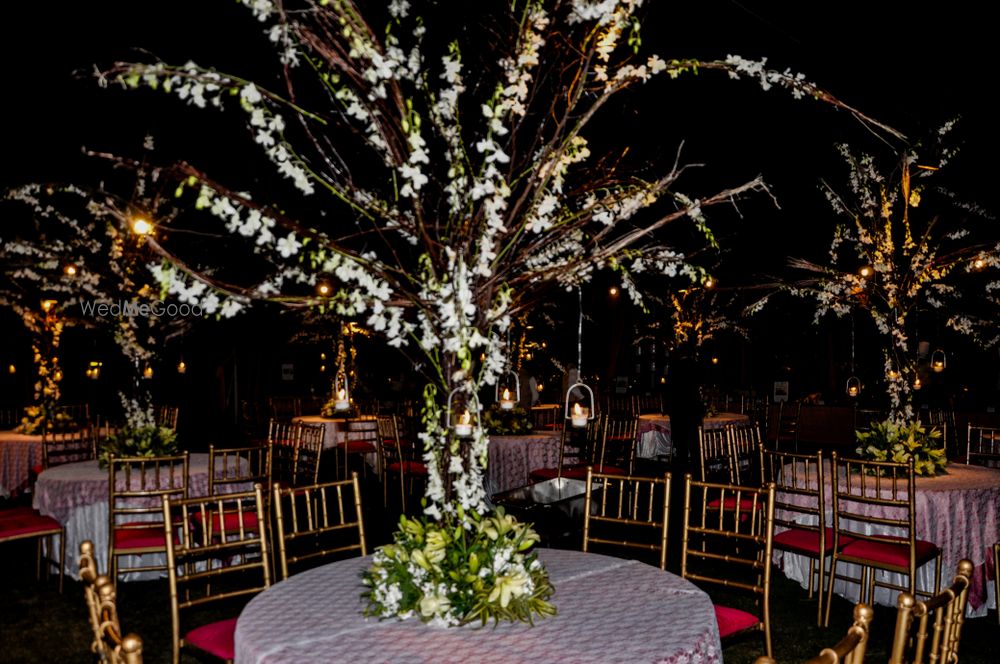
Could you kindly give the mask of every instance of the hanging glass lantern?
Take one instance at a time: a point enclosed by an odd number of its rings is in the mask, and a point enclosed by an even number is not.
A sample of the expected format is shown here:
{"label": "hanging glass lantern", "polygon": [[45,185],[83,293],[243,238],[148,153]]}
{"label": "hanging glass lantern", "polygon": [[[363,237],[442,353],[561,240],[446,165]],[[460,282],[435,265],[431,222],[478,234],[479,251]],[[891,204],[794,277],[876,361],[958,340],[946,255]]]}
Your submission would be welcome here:
{"label": "hanging glass lantern", "polygon": [[946,355],[944,351],[939,348],[932,353],[930,363],[931,369],[936,373],[942,373],[946,367]]}
{"label": "hanging glass lantern", "polygon": [[922,382],[919,376],[915,376],[912,386],[913,390],[920,390],[922,387]]}
{"label": "hanging glass lantern", "polygon": [[349,383],[347,373],[340,369],[335,377],[333,389],[334,395],[334,409],[341,412],[346,411],[350,408]]}
{"label": "hanging glass lantern", "polygon": [[[594,419],[596,410],[594,406],[594,397],[591,388],[582,382],[577,382],[570,386],[565,396],[565,407],[564,411],[565,419],[570,420],[571,425],[576,428],[581,428],[586,427],[589,421]],[[581,388],[587,392],[585,397],[578,399],[572,395],[577,388]]]}
{"label": "hanging glass lantern", "polygon": [[88,367],[85,372],[85,375],[89,378],[93,380],[99,379],[102,367],[102,362],[98,361],[90,361]]}
{"label": "hanging glass lantern", "polygon": [[847,380],[846,390],[849,397],[854,398],[859,397],[862,387],[861,382],[859,378],[852,375]]}
{"label": "hanging glass lantern", "polygon": [[467,438],[472,436],[479,423],[479,404],[474,394],[471,403],[464,394],[461,394],[459,388],[454,388],[449,395],[446,416],[446,427],[453,429],[456,436],[460,438]]}
{"label": "hanging glass lantern", "polygon": [[[496,389],[496,399],[502,410],[512,410],[521,397],[519,379],[516,373],[512,370],[508,370],[504,375],[505,381],[498,381]],[[510,390],[513,386],[513,392]]]}

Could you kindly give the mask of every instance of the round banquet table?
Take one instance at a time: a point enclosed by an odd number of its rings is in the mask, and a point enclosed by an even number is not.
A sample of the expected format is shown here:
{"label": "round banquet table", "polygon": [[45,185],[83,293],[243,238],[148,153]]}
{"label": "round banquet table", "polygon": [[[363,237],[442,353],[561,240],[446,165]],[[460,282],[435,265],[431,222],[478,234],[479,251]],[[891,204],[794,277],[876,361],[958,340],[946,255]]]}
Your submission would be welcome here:
{"label": "round banquet table", "polygon": [[42,463],[42,435],[18,433],[12,430],[0,431],[0,498],[7,498],[17,494],[28,485],[30,474],[30,469]]}
{"label": "round banquet table", "polygon": [[[974,566],[967,610],[967,617],[982,617],[997,606],[992,580],[987,580],[987,567],[992,571],[992,544],[1000,540],[1000,469],[961,464],[948,464],[946,475],[916,478],[915,515],[916,537],[937,544],[942,551],[942,587],[946,587],[954,576],[960,559],[969,558]],[[809,558],[776,551],[775,559],[781,566],[786,576],[808,587]],[[917,589],[932,589],[934,580],[934,563],[929,563],[917,569]],[[895,606],[898,593],[885,588],[877,588],[874,599],[877,604]],[[837,580],[833,589],[837,594],[857,601],[857,585]],[[857,578],[860,572],[857,566],[839,562],[837,570]],[[831,526],[832,489],[826,491],[828,522]],[[889,574],[888,578],[897,585],[906,579],[903,575]],[[799,498],[784,496],[794,502]]]}
{"label": "round banquet table", "polygon": [[[637,455],[642,458],[654,458],[658,456],[669,456],[672,452],[671,429],[669,416],[657,414],[645,414],[638,417],[637,435],[639,439]],[[732,424],[745,423],[749,421],[748,415],[737,413],[720,413],[704,418],[703,427],[707,430],[720,429]]]}
{"label": "round banquet table", "polygon": [[[40,474],[34,488],[33,506],[43,514],[51,516],[65,526],[67,539],[66,573],[75,579],[79,579],[79,571],[76,561],[80,543],[88,539],[93,541],[95,558],[102,567],[106,564],[108,552],[108,469],[99,467],[98,461],[94,460],[59,465],[45,470]],[[190,454],[189,465],[188,496],[205,496],[208,491],[208,454]],[[139,573],[131,572],[121,576],[125,581],[158,578],[166,573],[154,571]],[[140,558],[128,559],[128,565],[135,565]],[[234,491],[239,489],[234,485],[230,485]],[[163,554],[150,554],[162,558]]]}
{"label": "round banquet table", "polygon": [[504,436],[492,434],[489,438],[487,471],[485,481],[486,494],[489,496],[526,485],[530,483],[530,471],[538,468],[555,467],[559,460],[560,431],[543,431],[530,434]]}
{"label": "round banquet table", "polygon": [[[324,424],[324,450],[337,447],[349,439],[369,440],[373,437],[372,430],[377,431],[377,421],[373,419],[356,419],[352,420],[341,418],[328,418],[321,416],[297,416],[291,420],[296,423]],[[369,462],[374,466],[374,459]]]}
{"label": "round banquet table", "polygon": [[722,662],[721,649],[713,606],[708,596],[686,580],[643,563],[574,551],[539,549],[556,590],[552,600],[559,614],[537,621],[535,625],[506,623],[452,628],[430,627],[413,618],[404,621],[364,618],[360,574],[370,563],[370,557],[349,559],[309,570],[272,586],[253,599],[239,616],[235,636],[235,664],[327,664],[333,662],[547,662]]}

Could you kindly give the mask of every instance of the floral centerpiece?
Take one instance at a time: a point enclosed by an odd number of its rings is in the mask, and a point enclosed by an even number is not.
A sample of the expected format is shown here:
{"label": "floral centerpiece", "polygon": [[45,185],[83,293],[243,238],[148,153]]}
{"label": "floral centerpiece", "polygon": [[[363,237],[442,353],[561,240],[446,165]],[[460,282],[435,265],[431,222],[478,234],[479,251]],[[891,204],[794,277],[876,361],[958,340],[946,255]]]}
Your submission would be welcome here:
{"label": "floral centerpiece", "polygon": [[870,430],[857,432],[858,445],[856,452],[863,458],[876,461],[889,461],[904,464],[913,458],[915,475],[932,476],[945,472],[947,460],[941,433],[937,428],[931,428],[928,432],[919,421],[905,423],[896,421],[890,418],[884,421],[873,423]]}
{"label": "floral centerpiece", "polygon": [[425,518],[413,519],[402,517],[392,545],[383,546],[374,554],[372,567],[364,573],[363,581],[369,589],[363,596],[369,601],[365,614],[385,618],[417,616],[424,622],[446,626],[504,620],[532,622],[534,616],[554,615],[557,609],[548,601],[555,590],[532,548],[539,537],[529,525],[518,523],[500,508],[490,517],[472,513],[471,527],[451,526]]}
{"label": "floral centerpiece", "polygon": [[489,433],[497,435],[516,435],[529,433],[533,430],[531,419],[527,410],[518,404],[510,409],[502,409],[499,404],[495,403],[483,413],[483,423]]}
{"label": "floral centerpiece", "polygon": [[135,400],[123,399],[126,416],[126,423],[109,436],[99,452],[99,463],[102,468],[107,466],[110,456],[121,457],[153,457],[177,454],[178,450],[175,431],[169,427],[159,426],[156,421],[153,409],[150,405],[142,406]]}

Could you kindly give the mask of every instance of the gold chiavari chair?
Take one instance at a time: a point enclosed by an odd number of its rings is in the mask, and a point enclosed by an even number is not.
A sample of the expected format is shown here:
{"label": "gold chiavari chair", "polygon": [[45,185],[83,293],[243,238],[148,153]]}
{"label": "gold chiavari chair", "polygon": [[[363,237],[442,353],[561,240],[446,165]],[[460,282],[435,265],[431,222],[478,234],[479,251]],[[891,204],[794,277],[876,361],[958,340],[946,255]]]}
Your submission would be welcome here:
{"label": "gold chiavari chair", "polygon": [[296,444],[299,450],[295,470],[295,484],[313,484],[318,481],[321,458],[324,446],[325,434],[325,424],[321,423],[311,424],[304,423],[299,425],[299,432]]}
{"label": "gold chiavari chair", "polygon": [[662,396],[655,394],[646,394],[638,397],[636,401],[637,409],[637,414],[663,414],[665,411]]}
{"label": "gold chiavari chair", "polygon": [[[870,630],[870,625],[874,617],[874,612],[871,607],[860,602],[854,608],[853,613],[854,621],[844,637],[834,646],[822,649],[818,655],[807,660],[804,664],[863,664],[866,652]],[[776,660],[770,657],[758,657],[754,664],[777,664]]]}
{"label": "gold chiavari chair", "polygon": [[801,415],[801,403],[790,404],[786,402],[779,402],[778,407],[773,413],[776,417],[768,426],[769,437],[774,449],[797,451],[798,447],[799,424]]}
{"label": "gold chiavari chair", "polygon": [[1000,428],[969,425],[967,433],[967,446],[966,453],[967,463],[992,467],[1000,467]]}
{"label": "gold chiavari chair", "polygon": [[[271,446],[261,445],[233,448],[219,448],[209,445],[208,483],[208,496],[217,496],[244,491],[254,484],[267,485],[269,461]],[[244,515],[247,520],[245,526],[252,529],[256,527],[256,515],[252,512]],[[268,494],[265,494],[265,514],[269,513],[267,507]],[[230,523],[226,526],[231,529],[236,528],[237,524]],[[231,519],[234,513],[229,513]]]}
{"label": "gold chiavari chair", "polygon": [[135,634],[122,635],[116,605],[116,596],[113,582],[105,575],[99,575],[93,555],[93,544],[89,539],[81,542],[79,563],[80,577],[84,584],[84,592],[94,639],[91,644],[91,651],[100,657],[100,661],[112,664],[142,664],[142,640]]}
{"label": "gold chiavari chair", "polygon": [[76,431],[66,432],[43,432],[42,446],[43,452],[43,469],[72,462],[92,460],[96,458],[95,440],[90,428],[86,426]]}
{"label": "gold chiavari chair", "polygon": [[255,484],[252,491],[209,497],[175,499],[163,496],[161,536],[167,543],[167,562],[172,624],[172,663],[178,664],[182,647],[190,646],[226,661],[234,660],[234,637],[236,617],[211,622],[187,631],[182,631],[182,618],[195,608],[249,597],[269,587],[271,580],[266,528],[245,528],[248,513],[254,513],[256,522],[262,524],[264,517],[261,484]]}
{"label": "gold chiavari chair", "polygon": [[637,439],[638,418],[616,419],[609,417],[603,422],[603,431],[599,439],[599,447],[594,453],[595,469],[598,473],[609,474],[625,474],[630,475],[634,470]]}
{"label": "gold chiavari chair", "polygon": [[280,565],[275,565],[284,580],[289,577],[289,566],[317,559],[327,558],[341,553],[357,551],[362,556],[367,555],[360,490],[357,473],[353,471],[351,479],[289,489],[273,486],[273,500],[276,523],[276,536]]}
{"label": "gold chiavari chair", "polygon": [[[644,478],[594,472],[593,468],[587,468],[584,516],[584,529],[582,551],[587,552],[591,543],[642,550],[659,551],[659,569],[666,568],[669,501],[671,477],[669,473],[660,478]],[[612,535],[623,535],[627,532],[639,536],[634,539],[621,539]],[[607,530],[609,534],[595,534],[595,526],[603,532]]]}
{"label": "gold chiavari chair", "polygon": [[426,481],[428,470],[424,462],[413,457],[413,446],[402,444],[399,437],[397,415],[378,416],[381,460],[379,464],[383,471],[382,481],[383,487],[383,506],[388,507],[389,485],[392,477],[399,477],[402,513],[406,513],[408,496],[412,494],[416,479]]}
{"label": "gold chiavari chair", "polygon": [[24,409],[20,407],[14,407],[6,408],[0,408],[0,430],[12,429],[20,425],[23,417]]}
{"label": "gold chiavari chair", "polygon": [[[958,661],[959,646],[969,592],[970,578],[973,572],[973,565],[970,560],[964,559],[959,562],[956,576],[949,588],[925,601],[917,601],[912,594],[904,592],[898,598],[897,620],[889,664],[920,664],[924,661],[946,663]],[[935,614],[932,632],[928,634],[928,623],[931,613]],[[928,650],[928,635],[930,641]]]}
{"label": "gold chiavari chair", "polygon": [[732,477],[735,484],[749,486],[762,486],[764,482],[763,444],[759,428],[751,424],[739,424],[726,427],[725,431],[729,447],[729,457]]}
{"label": "gold chiavari chair", "polygon": [[54,410],[54,417],[58,417],[68,418],[70,422],[82,428],[90,425],[90,413],[89,404],[84,403],[80,404],[69,404],[57,406]]}
{"label": "gold chiavari chair", "polygon": [[167,545],[164,538],[164,526],[159,520],[162,497],[186,498],[188,490],[189,456],[186,451],[178,455],[155,457],[109,457],[108,466],[109,479],[108,522],[108,568],[111,579],[116,583],[121,573],[163,570],[165,562],[149,562],[123,566],[120,559],[126,556],[141,556],[149,554],[165,554]]}
{"label": "gold chiavari chair", "polygon": [[[377,457],[379,453],[379,436],[377,416],[367,416],[346,421],[345,440],[337,445],[336,452],[343,456],[343,479],[349,479],[349,462],[352,456],[359,459],[363,474],[367,477],[367,465],[366,458],[370,455]],[[375,468],[380,473],[380,468]]]}
{"label": "gold chiavari chair", "polygon": [[763,454],[766,480],[776,484],[774,525],[777,531],[773,538],[773,548],[810,558],[808,586],[808,596],[812,599],[814,591],[817,596],[817,624],[822,626],[825,567],[826,560],[831,554],[834,540],[832,530],[826,524],[826,480],[821,450],[813,455],[807,455],[767,450]]}
{"label": "gold chiavari chair", "polygon": [[[936,544],[916,538],[914,469],[912,459],[906,464],[841,458],[834,452],[831,459],[833,496],[833,545],[824,624],[828,623],[835,579],[840,579],[859,584],[859,600],[872,604],[875,585],[916,594],[916,571],[926,563],[935,562],[934,591],[922,591],[924,595],[936,594],[940,586],[941,568],[941,551]],[[852,563],[863,567],[860,579],[837,575],[837,562]],[[907,575],[908,585],[904,586],[876,579],[876,570]]]}
{"label": "gold chiavari chair", "polygon": [[269,416],[271,419],[283,422],[290,422],[292,418],[301,415],[301,406],[298,398],[294,397],[271,397],[267,399]]}
{"label": "gold chiavari chair", "polygon": [[[59,592],[62,593],[63,588],[66,538],[64,526],[51,516],[43,515],[36,510],[29,507],[14,507],[0,509],[0,545],[11,542],[29,539],[37,539],[36,558],[36,577],[41,578],[43,554],[42,539],[50,538],[49,552],[55,551],[55,537],[59,536]],[[46,574],[50,569],[46,564]]]}
{"label": "gold chiavari chair", "polygon": [[700,463],[700,478],[703,483],[708,480],[733,483],[734,478],[730,456],[730,449],[725,429],[706,429],[698,427],[698,440]]}
{"label": "gold chiavari chair", "polygon": [[155,418],[157,426],[168,428],[176,432],[179,412],[179,408],[175,406],[161,406],[156,409]]}
{"label": "gold chiavari chair", "polygon": [[[685,496],[681,570],[683,578],[696,582],[746,592],[755,597],[760,610],[758,616],[729,606],[714,605],[721,638],[725,639],[750,632],[763,632],[766,656],[773,656],[770,625],[771,564],[775,487],[773,483],[764,488],[695,481],[689,473],[685,478]],[[742,518],[729,518],[725,503],[741,504],[749,500],[750,506]],[[709,495],[719,496],[717,505],[711,508],[707,499]]]}

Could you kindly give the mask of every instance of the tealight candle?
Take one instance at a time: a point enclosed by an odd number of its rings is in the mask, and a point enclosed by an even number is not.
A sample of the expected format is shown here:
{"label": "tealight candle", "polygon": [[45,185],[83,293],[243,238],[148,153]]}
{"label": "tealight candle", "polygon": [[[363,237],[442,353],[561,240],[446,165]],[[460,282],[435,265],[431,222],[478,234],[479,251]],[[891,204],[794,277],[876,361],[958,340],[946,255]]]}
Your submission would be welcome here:
{"label": "tealight candle", "polygon": [[500,408],[503,410],[513,410],[515,402],[511,398],[510,390],[506,387],[503,391],[502,396],[500,400]]}
{"label": "tealight candle", "polygon": [[337,393],[334,406],[336,411],[345,411],[349,409],[349,401],[346,397],[345,390],[341,389]]}
{"label": "tealight candle", "polygon": [[571,422],[572,426],[579,428],[585,427],[587,425],[589,413],[589,408],[581,407],[579,403],[575,403],[571,415]]}
{"label": "tealight candle", "polygon": [[472,433],[472,428],[471,415],[468,411],[464,411],[459,417],[458,421],[454,426],[455,434],[459,437],[469,437]]}

